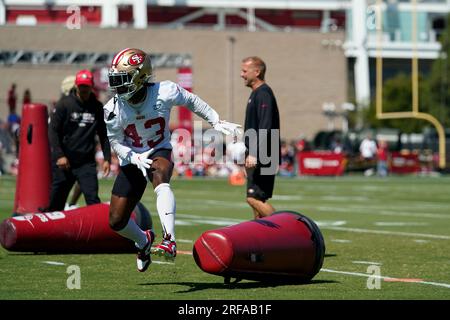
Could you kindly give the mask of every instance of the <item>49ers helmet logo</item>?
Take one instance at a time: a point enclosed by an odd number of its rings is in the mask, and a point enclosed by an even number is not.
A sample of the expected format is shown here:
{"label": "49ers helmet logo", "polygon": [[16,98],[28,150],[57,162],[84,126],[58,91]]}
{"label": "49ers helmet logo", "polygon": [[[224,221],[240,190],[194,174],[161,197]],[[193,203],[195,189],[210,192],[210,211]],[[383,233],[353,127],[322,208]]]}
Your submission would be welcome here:
{"label": "49ers helmet logo", "polygon": [[138,53],[136,53],[129,58],[128,63],[131,65],[138,65],[144,62],[144,56],[142,54]]}

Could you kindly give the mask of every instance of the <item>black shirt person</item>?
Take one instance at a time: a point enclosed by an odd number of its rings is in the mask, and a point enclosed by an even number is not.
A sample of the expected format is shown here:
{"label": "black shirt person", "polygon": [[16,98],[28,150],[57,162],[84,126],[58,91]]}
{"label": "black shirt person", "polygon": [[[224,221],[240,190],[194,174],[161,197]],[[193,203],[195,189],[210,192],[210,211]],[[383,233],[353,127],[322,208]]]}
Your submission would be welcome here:
{"label": "black shirt person", "polygon": [[95,155],[96,140],[94,136],[98,135],[104,156],[103,172],[104,176],[108,175],[110,170],[111,152],[110,146],[107,136],[102,104],[95,96],[92,91],[93,85],[93,77],[91,72],[87,70],[81,70],[76,74],[75,83],[75,89],[67,96],[63,97],[58,101],[50,119],[49,128],[49,137],[52,161],[52,184],[49,207],[45,211],[58,211],[63,210],[70,191],[75,182],[78,181],[87,205],[101,203],[98,194],[98,184]]}
{"label": "black shirt person", "polygon": [[273,206],[266,201],[272,197],[274,185],[275,177],[280,161],[280,124],[278,106],[274,95],[270,87],[266,84],[265,79],[266,66],[263,60],[258,57],[249,57],[242,60],[241,71],[241,78],[243,78],[246,86],[251,88],[252,92],[249,98],[246,111],[245,124],[245,134],[246,154],[245,165],[247,176],[247,202],[252,207],[255,219],[271,215],[275,210]]}

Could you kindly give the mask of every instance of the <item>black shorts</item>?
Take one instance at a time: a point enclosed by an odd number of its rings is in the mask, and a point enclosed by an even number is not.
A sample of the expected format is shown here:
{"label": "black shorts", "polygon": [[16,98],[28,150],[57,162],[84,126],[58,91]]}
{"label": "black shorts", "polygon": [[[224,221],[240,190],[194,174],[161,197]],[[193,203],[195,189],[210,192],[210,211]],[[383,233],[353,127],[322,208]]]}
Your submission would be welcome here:
{"label": "black shorts", "polygon": [[256,168],[246,169],[247,175],[247,197],[251,197],[264,202],[272,197],[274,186],[275,179],[275,175],[261,175],[261,167],[257,166]]}
{"label": "black shorts", "polygon": [[[137,199],[141,199],[147,185],[147,179],[143,176],[142,171],[132,164],[128,164],[128,165],[120,167],[120,171],[116,179],[112,190],[112,194],[121,197],[131,197]],[[168,149],[158,149],[148,157],[151,159],[158,157],[162,157],[172,162],[171,158],[172,156],[172,150]],[[147,173],[150,177],[151,173],[151,168],[147,170]]]}

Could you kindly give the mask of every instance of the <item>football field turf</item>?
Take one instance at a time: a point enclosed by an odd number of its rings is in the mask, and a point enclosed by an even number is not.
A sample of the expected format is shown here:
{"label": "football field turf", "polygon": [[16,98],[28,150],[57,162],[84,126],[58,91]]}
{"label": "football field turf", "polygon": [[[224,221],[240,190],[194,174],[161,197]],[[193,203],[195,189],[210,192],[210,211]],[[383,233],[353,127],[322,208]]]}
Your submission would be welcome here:
{"label": "football field turf", "polygon": [[[252,213],[245,201],[245,187],[231,186],[223,179],[173,179],[172,184],[177,202],[177,241],[179,253],[174,264],[154,257],[154,262],[145,273],[136,272],[135,254],[53,254],[13,253],[0,248],[0,299],[220,299],[294,300],[307,299],[450,299],[450,177],[391,177],[384,179],[373,177],[350,176],[338,178],[323,178],[277,179],[272,203],[277,210],[293,210],[312,218],[320,227],[326,243],[326,254],[322,269],[309,284],[267,284],[244,280],[236,284],[224,285],[223,278],[205,273],[197,267],[191,253],[194,241],[205,231],[252,219]],[[0,180],[0,216],[2,220],[10,216],[13,208],[15,188],[15,178],[2,176]],[[157,241],[161,239],[161,228],[155,205],[155,196],[150,186],[144,195],[142,202],[151,212],[157,235]],[[79,266],[81,278],[80,290],[67,288],[68,266]],[[101,180],[100,199],[108,202],[113,180]]]}

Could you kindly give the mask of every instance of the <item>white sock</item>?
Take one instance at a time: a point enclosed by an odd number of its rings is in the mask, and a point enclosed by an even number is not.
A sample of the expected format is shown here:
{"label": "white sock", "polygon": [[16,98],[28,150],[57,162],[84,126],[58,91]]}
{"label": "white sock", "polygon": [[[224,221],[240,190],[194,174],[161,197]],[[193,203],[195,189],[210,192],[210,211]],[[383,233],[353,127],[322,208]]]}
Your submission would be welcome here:
{"label": "white sock", "polygon": [[148,240],[147,239],[145,232],[138,226],[134,220],[130,218],[126,226],[122,229],[116,232],[122,236],[131,240],[133,240],[138,248],[141,249],[146,245]]}
{"label": "white sock", "polygon": [[162,183],[155,188],[154,191],[157,195],[156,204],[157,209],[163,229],[164,235],[169,234],[171,235],[171,241],[175,241],[175,223],[176,207],[175,198],[169,183]]}

